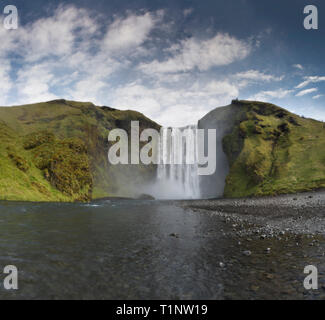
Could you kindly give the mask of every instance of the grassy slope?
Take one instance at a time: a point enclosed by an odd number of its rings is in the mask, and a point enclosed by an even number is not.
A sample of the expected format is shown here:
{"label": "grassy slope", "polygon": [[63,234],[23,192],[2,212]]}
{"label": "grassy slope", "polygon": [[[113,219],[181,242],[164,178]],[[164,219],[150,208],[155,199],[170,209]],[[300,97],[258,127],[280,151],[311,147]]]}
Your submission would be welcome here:
{"label": "grassy slope", "polygon": [[[130,190],[122,190],[112,182],[116,179],[122,179],[128,174],[127,170],[134,175],[144,174],[138,180],[149,178],[152,173],[152,168],[138,168],[130,167],[126,169],[113,168],[108,165],[107,158],[108,143],[107,138],[109,131],[117,127],[129,130],[130,120],[140,120],[140,129],[149,128],[159,128],[159,126],[143,115],[134,111],[121,111],[105,107],[98,107],[90,103],[85,103],[60,100],[49,102],[23,106],[0,108],[0,136],[1,140],[0,149],[0,199],[13,200],[46,201],[56,201],[87,200],[94,198],[116,195],[127,195]],[[35,139],[36,143],[29,146],[27,145]],[[48,141],[47,136],[53,136]]]}
{"label": "grassy slope", "polygon": [[265,103],[248,101],[237,101],[233,102],[241,106],[242,110],[238,115],[233,132],[224,138],[224,149],[230,162],[230,171],[226,181],[225,197],[236,197],[270,195],[299,192],[325,187],[325,124],[321,122],[300,117],[274,105]]}

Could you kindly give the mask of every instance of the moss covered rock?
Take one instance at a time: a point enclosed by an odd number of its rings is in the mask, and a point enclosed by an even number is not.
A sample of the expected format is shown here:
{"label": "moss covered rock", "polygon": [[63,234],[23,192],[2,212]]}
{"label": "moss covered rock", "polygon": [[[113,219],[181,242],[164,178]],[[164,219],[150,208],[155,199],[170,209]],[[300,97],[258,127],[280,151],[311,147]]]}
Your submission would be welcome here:
{"label": "moss covered rock", "polygon": [[227,179],[224,193],[226,197],[236,197],[270,195],[299,192],[325,187],[325,131],[323,123],[315,120],[302,118],[272,104],[253,101],[233,101],[242,108],[237,116],[237,120],[231,133],[224,137],[223,142],[224,150],[229,160],[230,166],[230,171]]}
{"label": "moss covered rock", "polygon": [[43,172],[44,176],[54,187],[68,196],[70,196],[75,200],[79,199],[90,200],[93,182],[87,151],[87,149],[83,141],[77,138],[72,138],[60,140],[55,138],[50,141],[44,140],[42,135],[38,135],[41,140],[34,144],[36,146],[31,149],[35,166]]}

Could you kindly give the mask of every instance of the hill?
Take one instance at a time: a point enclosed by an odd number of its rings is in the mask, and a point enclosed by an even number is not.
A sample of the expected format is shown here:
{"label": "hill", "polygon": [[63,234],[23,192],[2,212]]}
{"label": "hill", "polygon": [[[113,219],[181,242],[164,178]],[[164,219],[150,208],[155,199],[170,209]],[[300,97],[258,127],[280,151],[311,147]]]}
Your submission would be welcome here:
{"label": "hill", "polygon": [[152,179],[155,171],[152,166],[117,166],[113,168],[108,165],[107,154],[109,145],[107,139],[109,131],[115,128],[125,128],[130,134],[130,120],[140,121],[140,131],[146,128],[160,128],[160,126],[140,113],[133,111],[122,111],[107,107],[100,107],[93,104],[63,100],[55,100],[50,102],[11,107],[0,107],[0,200],[52,201],[87,201],[93,199],[115,195],[133,196],[137,185]]}
{"label": "hill", "polygon": [[[156,166],[134,165],[110,166],[106,155],[110,145],[107,140],[109,132],[115,128],[124,128],[130,135],[130,121],[140,121],[140,131],[146,128],[160,129],[159,125],[136,111],[122,111],[108,107],[102,107],[89,103],[59,100],[42,103],[12,107],[0,107],[0,200],[39,201],[85,201],[112,196],[121,197],[134,197],[141,194],[141,187],[154,180],[156,173]],[[325,124],[319,121],[303,118],[275,105],[263,102],[234,100],[231,105],[213,110],[198,122],[199,129],[217,128],[217,169],[215,174],[211,176],[201,177],[201,192],[203,197],[208,198],[224,196],[228,198],[271,195],[301,192],[325,187]]]}
{"label": "hill", "polygon": [[325,123],[316,120],[303,118],[275,105],[262,102],[233,100],[231,109],[236,110],[234,122],[230,130],[223,138],[223,149],[227,156],[229,167],[229,171],[224,190],[224,196],[232,198],[236,197],[273,195],[306,191],[325,187]]}

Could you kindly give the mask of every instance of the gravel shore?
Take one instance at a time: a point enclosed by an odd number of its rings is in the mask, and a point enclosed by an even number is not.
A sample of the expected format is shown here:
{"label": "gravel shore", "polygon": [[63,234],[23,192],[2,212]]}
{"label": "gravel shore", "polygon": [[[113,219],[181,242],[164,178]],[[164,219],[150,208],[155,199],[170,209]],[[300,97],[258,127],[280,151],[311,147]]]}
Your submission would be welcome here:
{"label": "gravel shore", "polygon": [[[209,233],[202,233],[202,237],[209,239],[213,242],[216,250],[222,246],[224,252],[224,256],[219,265],[226,274],[226,280],[224,284],[224,298],[229,299],[276,299],[321,300],[325,299],[325,190],[298,194],[258,198],[179,201],[177,205],[203,216],[209,221],[210,229]],[[307,265],[317,266],[319,278],[317,290],[306,290],[303,285],[305,276],[304,269]],[[216,240],[218,234],[220,240]]]}
{"label": "gravel shore", "polygon": [[[224,217],[234,222],[248,223],[268,234],[282,234],[286,232],[297,234],[325,234],[325,190],[311,192],[273,197],[238,199],[197,200],[183,201],[179,202],[178,205],[200,212],[207,212]],[[250,230],[245,231],[250,233]]]}

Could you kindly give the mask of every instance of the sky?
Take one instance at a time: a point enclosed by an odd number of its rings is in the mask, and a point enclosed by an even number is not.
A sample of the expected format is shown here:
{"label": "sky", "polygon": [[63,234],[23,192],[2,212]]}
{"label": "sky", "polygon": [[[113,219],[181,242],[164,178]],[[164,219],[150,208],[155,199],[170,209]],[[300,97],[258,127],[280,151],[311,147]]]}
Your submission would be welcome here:
{"label": "sky", "polygon": [[[229,104],[234,98],[272,102],[300,115],[325,121],[325,1],[305,0],[278,1],[250,0],[95,0],[53,1],[0,0],[0,106],[8,106],[47,101],[62,98],[69,100],[88,101],[101,106],[108,106],[124,110],[131,109],[139,111],[164,126],[182,126],[193,124],[214,108]],[[8,4],[17,6],[19,18],[18,30],[6,30],[3,26],[3,8]],[[318,8],[319,30],[306,30],[303,25],[304,17],[303,8],[310,3]]]}

